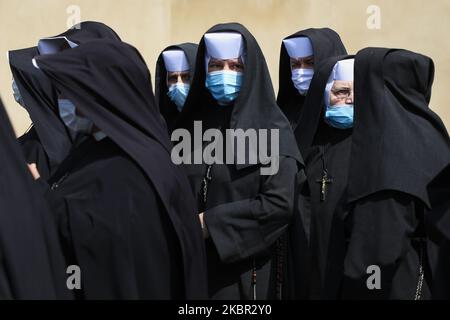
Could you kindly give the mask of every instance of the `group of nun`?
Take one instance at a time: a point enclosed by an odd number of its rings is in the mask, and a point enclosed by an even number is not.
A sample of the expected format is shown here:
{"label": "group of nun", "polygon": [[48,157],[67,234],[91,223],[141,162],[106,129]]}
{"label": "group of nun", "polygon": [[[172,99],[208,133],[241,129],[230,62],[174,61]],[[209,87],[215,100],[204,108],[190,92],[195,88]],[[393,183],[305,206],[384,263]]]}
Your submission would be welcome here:
{"label": "group of nun", "polygon": [[[402,49],[366,48],[349,56],[339,35],[329,28],[302,30],[280,41],[279,92],[275,95],[264,54],[250,31],[238,23],[218,24],[207,31],[198,44],[187,43],[166,47],[157,59],[154,94],[149,70],[139,50],[121,40],[117,33],[100,22],[84,22],[59,35],[41,38],[33,47],[8,52],[15,100],[28,112],[33,125],[17,140],[4,108],[0,106],[0,299],[209,299],[220,300],[365,299],[450,299],[450,138],[442,121],[429,107],[434,76],[434,61],[423,55]],[[279,130],[278,171],[272,175],[260,175],[267,163],[173,163],[171,156],[173,145],[171,134],[180,128],[193,134],[198,121],[204,130]],[[80,269],[80,286],[69,285],[73,265]]]}

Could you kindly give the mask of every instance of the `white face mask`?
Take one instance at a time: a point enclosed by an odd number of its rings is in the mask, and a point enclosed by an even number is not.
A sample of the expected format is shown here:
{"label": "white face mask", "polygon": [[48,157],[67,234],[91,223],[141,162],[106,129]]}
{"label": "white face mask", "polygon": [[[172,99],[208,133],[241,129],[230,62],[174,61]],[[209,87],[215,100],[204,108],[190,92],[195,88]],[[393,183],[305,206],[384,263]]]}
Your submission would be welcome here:
{"label": "white face mask", "polygon": [[190,85],[189,84],[181,83],[177,83],[170,86],[167,94],[170,99],[176,106],[178,111],[181,112],[183,108],[188,95],[190,89]]}
{"label": "white face mask", "polygon": [[312,69],[298,68],[300,69],[293,69],[292,72],[292,79],[294,86],[298,91],[301,95],[305,96],[306,95],[308,91],[314,74],[314,70]]}
{"label": "white face mask", "polygon": [[58,99],[58,104],[59,114],[62,120],[66,126],[71,130],[76,133],[80,132],[83,133],[91,133],[93,126],[93,122],[86,118],[76,115],[76,108],[74,104],[70,100],[66,99]]}

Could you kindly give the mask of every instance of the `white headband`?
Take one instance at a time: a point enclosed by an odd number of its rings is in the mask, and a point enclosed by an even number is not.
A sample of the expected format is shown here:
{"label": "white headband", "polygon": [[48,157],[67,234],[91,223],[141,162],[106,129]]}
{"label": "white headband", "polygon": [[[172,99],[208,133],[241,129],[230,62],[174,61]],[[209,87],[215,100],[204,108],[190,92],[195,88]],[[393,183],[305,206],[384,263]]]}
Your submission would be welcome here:
{"label": "white headband", "polygon": [[42,55],[53,54],[61,51],[67,49],[73,48],[78,46],[77,44],[71,41],[65,37],[52,37],[50,38],[43,38],[39,40],[38,45],[38,49],[40,54]]}
{"label": "white headband", "polygon": [[333,68],[326,85],[325,92],[325,100],[326,106],[329,106],[330,96],[330,92],[333,86],[335,80],[342,81],[354,81],[354,63],[355,59],[346,59],[337,62]]}
{"label": "white headband", "polygon": [[[64,50],[74,48],[78,46],[77,44],[71,41],[63,36],[56,37],[44,38],[40,39],[38,43],[38,50],[41,55],[53,54]],[[35,68],[40,69],[34,57],[31,62]]]}
{"label": "white headband", "polygon": [[291,38],[283,40],[284,45],[287,51],[289,56],[294,59],[299,58],[307,57],[313,55],[313,49],[312,44],[309,38],[307,37],[299,37],[295,38]]}
{"label": "white headband", "polygon": [[241,58],[243,62],[244,44],[243,38],[241,34],[233,32],[234,33],[226,32],[222,32],[218,33],[207,33],[204,37],[206,50],[205,55],[206,71],[211,58],[220,59],[220,60],[233,59]]}
{"label": "white headband", "polygon": [[166,70],[169,72],[177,72],[186,71],[190,70],[190,66],[187,59],[185,52],[181,50],[167,50],[169,51],[164,51],[162,54],[165,65]]}

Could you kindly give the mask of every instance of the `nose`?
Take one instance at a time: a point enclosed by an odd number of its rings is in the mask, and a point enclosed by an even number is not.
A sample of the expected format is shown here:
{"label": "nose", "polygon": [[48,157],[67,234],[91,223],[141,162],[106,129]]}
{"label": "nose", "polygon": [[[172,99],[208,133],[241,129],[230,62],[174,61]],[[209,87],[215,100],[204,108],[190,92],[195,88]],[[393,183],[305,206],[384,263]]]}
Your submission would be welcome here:
{"label": "nose", "polygon": [[178,83],[182,84],[183,82],[182,76],[180,73],[177,77],[177,83]]}
{"label": "nose", "polygon": [[308,60],[303,59],[299,59],[300,68],[305,69],[313,69],[313,68],[308,62]]}
{"label": "nose", "polygon": [[230,70],[230,66],[227,60],[226,62],[225,60],[223,70],[225,70],[230,71],[231,69]]}
{"label": "nose", "polygon": [[348,104],[353,104],[353,99],[354,101],[353,97],[353,93],[348,97],[346,98],[345,103]]}

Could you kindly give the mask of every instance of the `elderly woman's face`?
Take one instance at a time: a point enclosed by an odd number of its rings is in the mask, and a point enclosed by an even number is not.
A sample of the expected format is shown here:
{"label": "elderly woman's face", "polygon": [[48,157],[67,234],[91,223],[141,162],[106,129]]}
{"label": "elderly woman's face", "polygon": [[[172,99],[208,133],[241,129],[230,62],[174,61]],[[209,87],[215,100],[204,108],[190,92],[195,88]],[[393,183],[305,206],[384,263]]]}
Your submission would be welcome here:
{"label": "elderly woman's face", "polygon": [[229,59],[223,60],[211,58],[211,59],[208,64],[208,73],[225,70],[228,71],[233,71],[243,73],[244,71],[244,65],[241,59],[240,58],[236,59]]}
{"label": "elderly woman's face", "polygon": [[330,92],[330,105],[336,105],[353,104],[354,97],[353,94],[353,81],[349,81],[335,80],[332,88]]}

